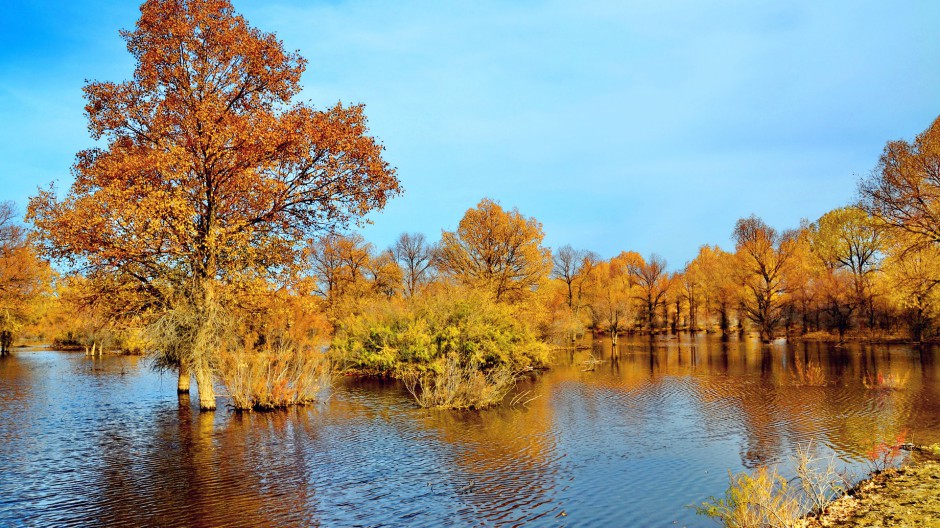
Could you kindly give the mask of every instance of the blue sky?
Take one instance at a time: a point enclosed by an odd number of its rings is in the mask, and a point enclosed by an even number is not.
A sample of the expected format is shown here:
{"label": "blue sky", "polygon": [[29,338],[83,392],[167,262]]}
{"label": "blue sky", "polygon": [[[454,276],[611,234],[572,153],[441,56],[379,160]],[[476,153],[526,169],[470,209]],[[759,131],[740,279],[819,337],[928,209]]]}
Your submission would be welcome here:
{"label": "blue sky", "polygon": [[[542,222],[549,247],[570,244],[610,257],[624,249],[664,255],[673,269],[681,268],[706,243],[729,248],[734,221],[752,213],[783,229],[854,200],[858,178],[871,172],[887,139],[912,138],[940,115],[940,2],[731,2],[475,1],[376,1],[234,0],[235,7],[257,28],[272,32],[309,60],[303,97],[322,107],[338,101],[365,103],[372,131],[386,146],[386,159],[396,167],[406,192],[375,215],[363,234],[381,248],[405,231],[422,231],[435,240],[443,229],[453,230],[466,209],[488,196]],[[134,67],[117,30],[132,27],[139,13],[135,2],[26,0],[4,8],[0,20],[0,199],[16,201],[22,209],[37,187],[56,180],[65,188],[75,152],[90,145],[80,92],[85,79],[124,80]]]}

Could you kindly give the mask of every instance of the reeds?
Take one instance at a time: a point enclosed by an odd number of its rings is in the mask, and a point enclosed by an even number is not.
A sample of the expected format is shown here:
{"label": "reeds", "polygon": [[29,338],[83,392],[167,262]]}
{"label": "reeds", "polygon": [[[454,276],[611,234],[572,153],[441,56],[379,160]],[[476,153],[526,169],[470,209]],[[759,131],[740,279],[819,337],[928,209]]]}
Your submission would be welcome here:
{"label": "reeds", "polygon": [[437,370],[420,373],[414,371],[403,373],[402,378],[408,391],[412,394],[417,404],[422,408],[477,409],[499,404],[516,384],[516,374],[507,366],[497,366],[484,371],[473,365],[463,365],[455,355],[448,355]]}
{"label": "reeds", "polygon": [[827,385],[827,381],[820,365],[812,362],[794,361],[794,367],[790,372],[790,380],[793,385],[805,387],[821,387]]}
{"label": "reeds", "polygon": [[223,352],[220,356],[217,372],[228,390],[234,408],[238,410],[272,410],[293,405],[302,405],[325,399],[331,386],[331,369],[323,353],[287,346],[258,351],[247,349],[236,352]]}
{"label": "reeds", "polygon": [[821,513],[831,501],[844,495],[850,486],[850,477],[845,471],[838,471],[836,467],[836,459],[834,454],[826,458],[818,457],[812,443],[804,445],[798,446],[795,455],[797,479],[799,480],[801,493],[800,502],[802,510],[815,513]]}
{"label": "reeds", "polygon": [[724,498],[712,498],[697,508],[697,513],[714,518],[725,526],[734,527],[784,527],[801,526],[801,519],[805,513],[821,513],[831,501],[844,495],[849,488],[849,478],[847,474],[837,471],[834,456],[827,458],[817,457],[812,444],[798,446],[794,459],[797,475],[790,481],[781,476],[775,466],[759,468],[751,473],[729,474],[729,485]]}
{"label": "reeds", "polygon": [[719,499],[713,498],[696,509],[698,513],[714,518],[725,526],[734,527],[786,527],[795,526],[801,514],[801,505],[791,492],[787,480],[780,475],[775,467],[761,467],[752,473],[729,474],[729,485],[724,498]]}

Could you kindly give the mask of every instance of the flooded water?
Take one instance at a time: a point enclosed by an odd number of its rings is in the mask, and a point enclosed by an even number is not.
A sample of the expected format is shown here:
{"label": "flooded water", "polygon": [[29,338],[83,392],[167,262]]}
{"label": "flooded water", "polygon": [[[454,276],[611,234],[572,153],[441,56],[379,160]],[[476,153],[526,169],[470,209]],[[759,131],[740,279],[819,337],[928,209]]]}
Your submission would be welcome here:
{"label": "flooded water", "polygon": [[[519,385],[532,399],[527,405],[476,412],[427,411],[415,408],[401,385],[338,379],[332,398],[323,405],[275,413],[240,415],[227,410],[200,414],[194,403],[177,401],[175,378],[154,373],[144,359],[129,357],[86,358],[81,354],[22,350],[0,360],[0,526],[441,526],[713,526],[689,507],[725,491],[729,472],[787,460],[796,445],[811,441],[839,458],[840,465],[858,473],[876,435],[906,430],[916,443],[940,442],[940,372],[933,351],[902,346],[773,344],[684,336],[650,342],[645,338],[622,341],[615,352],[607,342],[595,345],[596,366],[586,365],[592,351],[558,352],[554,368]],[[878,385],[879,378],[900,387],[893,391]]]}

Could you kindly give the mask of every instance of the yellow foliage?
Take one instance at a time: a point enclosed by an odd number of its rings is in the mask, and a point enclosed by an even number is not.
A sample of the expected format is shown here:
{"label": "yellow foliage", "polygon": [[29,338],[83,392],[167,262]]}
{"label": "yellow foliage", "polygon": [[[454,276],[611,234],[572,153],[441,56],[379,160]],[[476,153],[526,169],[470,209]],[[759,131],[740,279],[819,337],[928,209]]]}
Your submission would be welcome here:
{"label": "yellow foliage", "polygon": [[544,237],[541,224],[533,218],[524,217],[517,209],[507,211],[494,201],[484,198],[476,207],[469,209],[461,220],[456,232],[442,232],[439,267],[464,284],[490,293],[496,301],[516,302],[526,298],[547,279],[552,267],[551,252],[540,245]]}

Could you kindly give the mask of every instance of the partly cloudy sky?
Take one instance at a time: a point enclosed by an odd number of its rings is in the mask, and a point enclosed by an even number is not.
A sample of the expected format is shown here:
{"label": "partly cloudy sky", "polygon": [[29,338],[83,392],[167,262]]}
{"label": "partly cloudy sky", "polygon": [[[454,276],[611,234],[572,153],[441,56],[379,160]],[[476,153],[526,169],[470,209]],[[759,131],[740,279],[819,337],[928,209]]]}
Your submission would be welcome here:
{"label": "partly cloudy sky", "polygon": [[[542,221],[548,246],[569,244],[611,257],[623,250],[662,254],[676,270],[693,257],[702,243],[731,248],[730,236],[735,220],[754,213],[782,229],[854,200],[857,180],[873,170],[886,140],[915,137],[940,113],[940,1],[759,2],[445,1],[383,1],[235,0],[234,5],[256,27],[273,33],[309,60],[303,96],[316,104],[365,103],[372,132],[386,145],[386,158],[397,170],[406,192],[375,215],[363,234],[381,248],[404,231],[421,231],[436,240],[442,229],[453,230],[465,211],[487,196]],[[97,0],[60,2],[34,0],[5,6],[0,18],[0,197],[24,208],[28,197],[54,180],[67,188],[75,152],[90,145],[80,91],[86,79],[121,81],[129,77],[134,66],[117,30],[132,27],[139,14],[135,3]]]}

